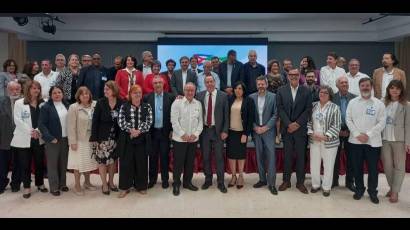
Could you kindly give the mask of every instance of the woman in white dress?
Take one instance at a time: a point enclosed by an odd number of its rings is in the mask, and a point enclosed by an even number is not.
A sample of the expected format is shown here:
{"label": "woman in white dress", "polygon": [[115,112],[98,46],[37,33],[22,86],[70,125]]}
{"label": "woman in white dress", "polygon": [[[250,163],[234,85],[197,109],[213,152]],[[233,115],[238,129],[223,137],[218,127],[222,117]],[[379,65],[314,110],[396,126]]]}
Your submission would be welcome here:
{"label": "woman in white dress", "polygon": [[69,107],[68,116],[68,139],[70,147],[69,149],[68,164],[68,169],[74,169],[75,183],[74,193],[78,195],[84,195],[84,192],[81,187],[80,181],[80,177],[83,172],[85,179],[84,188],[90,190],[96,190],[95,186],[90,183],[90,172],[97,169],[97,162],[92,156],[92,149],[89,140],[91,133],[92,116],[96,102],[92,100],[92,96],[90,90],[84,86],[78,89],[75,96],[76,102]]}

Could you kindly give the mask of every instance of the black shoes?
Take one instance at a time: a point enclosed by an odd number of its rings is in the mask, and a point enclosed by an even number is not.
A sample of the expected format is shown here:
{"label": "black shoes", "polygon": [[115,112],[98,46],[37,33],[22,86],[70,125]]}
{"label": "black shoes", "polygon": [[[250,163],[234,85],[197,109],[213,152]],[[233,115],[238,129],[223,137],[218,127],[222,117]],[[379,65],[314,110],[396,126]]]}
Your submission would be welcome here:
{"label": "black shoes", "polygon": [[180,190],[179,186],[175,185],[173,185],[173,194],[174,196],[178,196],[180,194]]}
{"label": "black shoes", "polygon": [[222,183],[220,184],[218,184],[218,189],[223,193],[227,193],[227,190],[224,184]]}
{"label": "black shoes", "polygon": [[102,189],[102,193],[105,195],[110,195],[110,190],[109,189],[106,191],[105,192],[103,186]]}
{"label": "black shoes", "polygon": [[23,198],[27,199],[31,197],[31,193],[25,193],[27,194],[23,194]]}
{"label": "black shoes", "polygon": [[320,190],[320,186],[319,188],[314,188],[312,187],[310,192],[312,193],[316,193]]}
{"label": "black shoes", "polygon": [[379,204],[379,200],[377,196],[370,196],[370,198],[371,202],[375,204]]}
{"label": "black shoes", "polygon": [[163,181],[162,184],[162,188],[165,189],[169,187],[169,182],[167,181]]}
{"label": "black shoes", "polygon": [[110,187],[110,190],[114,192],[119,192],[119,190],[115,185],[114,187]]}
{"label": "black shoes", "polygon": [[61,187],[61,191],[66,192],[70,191],[68,190],[70,189],[66,186],[62,186],[64,187]]}
{"label": "black shoes", "polygon": [[204,181],[206,182],[202,185],[201,189],[204,190],[208,189],[212,184],[212,182],[210,181]]}
{"label": "black shoes", "polygon": [[323,193],[322,193],[324,197],[326,197],[330,196],[330,191],[323,191]]}
{"label": "black shoes", "polygon": [[255,188],[260,188],[267,185],[267,182],[258,181],[257,183],[252,186]]}
{"label": "black shoes", "polygon": [[10,190],[14,193],[21,191],[20,190],[20,188],[13,188]]}
{"label": "black shoes", "polygon": [[43,186],[45,185],[41,186],[36,187],[39,189],[37,190],[43,193],[47,193],[48,191],[48,189]]}
{"label": "black shoes", "polygon": [[51,191],[53,192],[49,192],[54,196],[60,196],[60,194],[61,196],[60,191]]}
{"label": "black shoes", "polygon": [[353,196],[354,199],[356,200],[360,200],[362,198],[363,194],[355,193]]}
{"label": "black shoes", "polygon": [[148,189],[153,188],[156,183],[157,182],[149,182],[148,185]]}
{"label": "black shoes", "polygon": [[274,195],[278,195],[278,193],[275,187],[276,186],[269,186],[269,188],[270,192]]}
{"label": "black shoes", "polygon": [[193,191],[198,191],[198,187],[194,186],[191,182],[190,184],[186,184],[186,186],[184,183],[183,188]]}

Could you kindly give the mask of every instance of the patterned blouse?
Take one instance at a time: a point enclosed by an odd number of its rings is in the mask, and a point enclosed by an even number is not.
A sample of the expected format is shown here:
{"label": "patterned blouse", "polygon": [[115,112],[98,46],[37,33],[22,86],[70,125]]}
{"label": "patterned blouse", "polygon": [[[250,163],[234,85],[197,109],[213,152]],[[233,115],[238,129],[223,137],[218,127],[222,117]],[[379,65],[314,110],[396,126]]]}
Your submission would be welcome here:
{"label": "patterned blouse", "polygon": [[63,89],[64,96],[66,100],[70,101],[74,98],[76,90],[75,87],[73,90],[73,86],[77,86],[76,85],[77,76],[79,75],[79,71],[78,70],[77,75],[74,75],[70,68],[66,67],[60,72],[60,73],[57,78],[56,81],[55,85],[58,86],[62,87]]}
{"label": "patterned blouse", "polygon": [[153,116],[152,109],[150,105],[146,103],[142,103],[138,108],[132,105],[129,101],[121,106],[118,119],[118,124],[121,130],[129,133],[132,128],[138,129],[142,133],[149,132],[150,128],[153,123]]}

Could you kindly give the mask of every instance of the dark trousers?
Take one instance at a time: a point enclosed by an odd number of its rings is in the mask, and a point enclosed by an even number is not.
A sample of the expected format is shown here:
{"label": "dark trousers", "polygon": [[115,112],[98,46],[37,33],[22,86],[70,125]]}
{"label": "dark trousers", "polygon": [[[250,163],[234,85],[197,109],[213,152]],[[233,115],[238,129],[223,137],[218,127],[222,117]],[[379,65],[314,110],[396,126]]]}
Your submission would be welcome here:
{"label": "dark trousers", "polygon": [[351,142],[349,147],[352,155],[353,167],[355,186],[356,184],[356,190],[358,194],[363,194],[367,188],[364,185],[364,172],[363,167],[364,161],[367,161],[368,169],[368,190],[369,195],[373,196],[377,196],[378,179],[378,175],[377,164],[380,157],[381,147],[371,147],[370,145],[362,144],[353,144]]}
{"label": "dark trousers", "polygon": [[341,151],[343,149],[344,149],[346,156],[346,164],[345,162],[346,170],[345,185],[352,184],[353,184],[354,180],[353,175],[353,170],[352,155],[349,148],[350,143],[348,141],[348,137],[340,137],[340,144],[338,148],[334,167],[333,180],[333,184],[338,184],[340,167]]}
{"label": "dark trousers", "polygon": [[1,150],[0,148],[0,191],[5,190],[9,181],[8,178],[8,174],[10,166],[10,162],[12,159],[12,176],[11,174],[12,180],[10,186],[14,189],[19,189],[21,185],[21,174],[18,160],[15,153],[15,149],[13,148],[10,150]]}
{"label": "dark trousers", "polygon": [[195,151],[197,142],[193,143],[181,142],[173,141],[174,150],[174,154],[173,161],[174,159],[173,172],[173,186],[181,186],[181,182],[180,178],[183,171],[184,172],[183,179],[183,184],[188,184],[192,183],[193,172],[195,156]]}
{"label": "dark trousers", "polygon": [[212,181],[213,174],[211,164],[211,159],[212,145],[214,148],[214,152],[216,160],[217,174],[217,178],[218,184],[224,183],[224,175],[225,171],[224,164],[224,158],[223,154],[224,144],[220,137],[220,133],[217,133],[215,127],[207,128],[209,127],[204,127],[203,131],[200,138],[201,140],[201,146],[203,157],[203,168],[205,176],[205,181],[213,182]]}
{"label": "dark trousers", "polygon": [[51,192],[59,191],[62,187],[66,186],[66,175],[68,159],[68,140],[66,137],[59,140],[56,144],[50,143],[45,143],[45,151],[47,159],[48,176],[49,186]]}
{"label": "dark trousers", "polygon": [[284,146],[284,163],[283,182],[290,182],[292,172],[292,168],[294,156],[296,153],[296,168],[297,184],[303,184],[305,179],[305,161],[306,149],[307,139],[305,134],[302,134],[299,129],[296,133],[290,134],[288,133],[282,134]]}
{"label": "dark trousers", "polygon": [[127,190],[134,186],[138,191],[147,190],[148,176],[148,157],[145,151],[145,140],[137,144],[132,142],[127,135],[125,150],[120,157],[119,162],[119,189],[123,190]]}
{"label": "dark trousers", "polygon": [[169,134],[165,135],[161,129],[154,129],[151,135],[153,152],[149,157],[149,181],[152,183],[156,183],[158,176],[158,160],[160,160],[161,178],[162,182],[169,180],[169,153],[170,147]]}
{"label": "dark trousers", "polygon": [[44,146],[41,146],[37,143],[32,143],[31,148],[16,148],[16,155],[18,159],[20,165],[21,171],[21,176],[23,183],[24,188],[31,188],[31,170],[32,160],[34,157],[35,169],[35,186],[42,186],[44,183]]}

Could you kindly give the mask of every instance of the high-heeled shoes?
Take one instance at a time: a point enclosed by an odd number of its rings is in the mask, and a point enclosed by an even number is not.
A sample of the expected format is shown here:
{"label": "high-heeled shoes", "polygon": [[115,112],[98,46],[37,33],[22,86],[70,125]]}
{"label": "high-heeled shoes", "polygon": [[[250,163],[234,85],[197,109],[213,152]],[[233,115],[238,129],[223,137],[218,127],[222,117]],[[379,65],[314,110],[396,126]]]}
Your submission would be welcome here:
{"label": "high-heeled shoes", "polygon": [[48,189],[43,185],[41,186],[36,187],[39,189],[37,190],[43,193],[47,193],[48,191]]}
{"label": "high-heeled shoes", "polygon": [[236,185],[237,189],[240,189],[244,187],[244,180],[242,175],[239,175],[239,177],[237,183],[237,187]]}
{"label": "high-heeled shoes", "polygon": [[232,187],[235,186],[236,182],[237,182],[237,178],[236,175],[233,175],[231,180],[228,185],[228,187]]}
{"label": "high-heeled shoes", "polygon": [[109,187],[107,191],[104,191],[104,187],[102,185],[102,193],[105,195],[110,195],[110,192]]}

